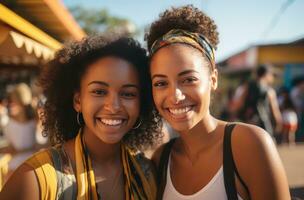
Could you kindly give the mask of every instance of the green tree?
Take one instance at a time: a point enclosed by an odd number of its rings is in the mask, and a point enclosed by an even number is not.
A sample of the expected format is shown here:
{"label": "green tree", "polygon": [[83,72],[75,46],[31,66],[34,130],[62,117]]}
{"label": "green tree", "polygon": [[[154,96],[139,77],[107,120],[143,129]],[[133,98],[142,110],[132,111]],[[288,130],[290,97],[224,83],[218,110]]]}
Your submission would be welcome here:
{"label": "green tree", "polygon": [[111,16],[107,10],[105,9],[91,9],[78,6],[74,6],[76,7],[71,7],[70,10],[76,20],[82,28],[87,34],[92,34],[110,32],[120,32],[132,35],[136,34],[136,28],[134,24],[132,23],[127,19],[122,18],[115,16]]}

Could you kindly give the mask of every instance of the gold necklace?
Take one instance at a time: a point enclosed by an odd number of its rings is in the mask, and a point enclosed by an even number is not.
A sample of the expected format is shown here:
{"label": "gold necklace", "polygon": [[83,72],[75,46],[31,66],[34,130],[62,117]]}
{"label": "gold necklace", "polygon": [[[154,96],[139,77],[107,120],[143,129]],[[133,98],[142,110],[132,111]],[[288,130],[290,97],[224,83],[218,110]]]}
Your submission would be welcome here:
{"label": "gold necklace", "polygon": [[101,199],[112,199],[110,195],[112,194],[116,194],[114,192],[116,191],[119,184],[118,183],[120,182],[123,169],[119,168],[118,168],[115,173],[114,177],[114,181],[113,181],[109,194],[108,192],[108,197],[105,198],[106,195],[104,195],[101,193],[103,192],[98,189],[98,183],[103,181],[107,179],[106,178],[98,177],[100,178],[96,177],[95,179],[96,183],[96,190],[98,195],[98,199],[100,199],[102,198],[100,197],[104,197]]}
{"label": "gold necklace", "polygon": [[[91,163],[94,177],[95,181],[96,188],[95,188],[97,195],[98,199],[101,199],[101,196],[98,190],[98,181],[102,181],[106,179],[101,177],[96,177],[95,174],[96,174],[94,168],[94,159],[91,159]],[[82,135],[81,140],[81,144],[84,150],[85,155],[86,159],[85,161],[88,167],[89,164],[88,159],[90,159],[89,152],[86,146],[84,141],[85,141],[84,137]],[[113,188],[115,189],[119,178],[120,178],[121,174],[123,170],[124,169],[120,170],[121,169],[120,166],[117,170],[117,172],[115,174],[115,179],[113,184],[112,185],[110,195],[114,191]]]}

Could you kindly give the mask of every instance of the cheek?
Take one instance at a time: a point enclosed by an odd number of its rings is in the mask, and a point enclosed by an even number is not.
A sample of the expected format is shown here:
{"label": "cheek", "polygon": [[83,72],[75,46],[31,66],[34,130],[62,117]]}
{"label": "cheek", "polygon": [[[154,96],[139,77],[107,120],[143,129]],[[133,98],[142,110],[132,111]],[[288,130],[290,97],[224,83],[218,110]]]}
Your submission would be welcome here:
{"label": "cheek", "polygon": [[81,111],[83,114],[84,115],[93,115],[97,113],[103,103],[103,100],[100,98],[93,97],[88,95],[84,96],[83,95],[80,101]]}
{"label": "cheek", "polygon": [[160,108],[162,99],[161,95],[162,97],[161,91],[159,91],[155,89],[152,90],[154,103],[157,108]]}
{"label": "cheek", "polygon": [[140,111],[140,103],[139,99],[135,100],[126,101],[123,103],[125,108],[128,113],[129,113],[130,117],[138,118]]}
{"label": "cheek", "polygon": [[186,93],[192,98],[197,99],[200,103],[201,104],[209,104],[210,101],[211,85],[209,81],[204,81],[204,83],[202,84],[200,84],[196,87],[189,88]]}

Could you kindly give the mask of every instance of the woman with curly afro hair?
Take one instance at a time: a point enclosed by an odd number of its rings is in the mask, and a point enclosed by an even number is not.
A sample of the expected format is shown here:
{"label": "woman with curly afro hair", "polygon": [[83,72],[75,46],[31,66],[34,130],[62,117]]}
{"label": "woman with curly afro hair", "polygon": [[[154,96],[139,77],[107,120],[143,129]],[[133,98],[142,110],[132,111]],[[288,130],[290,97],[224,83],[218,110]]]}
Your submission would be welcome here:
{"label": "woman with curly afro hair", "polygon": [[214,118],[209,111],[211,93],[216,90],[218,82],[218,73],[215,63],[214,50],[219,42],[217,28],[213,20],[200,10],[192,6],[167,9],[159,18],[153,22],[146,36],[146,40],[150,55],[150,70],[154,102],[159,113],[179,135],[179,137],[162,146],[154,153],[153,158],[158,167],[159,182],[158,199],[168,199],[209,200],[213,199],[224,200],[248,199],[255,200],[268,199],[285,200],[290,199],[287,180],[281,161],[271,138],[264,130],[256,126],[242,123],[230,123]]}
{"label": "woman with curly afro hair", "polygon": [[45,67],[40,79],[40,84],[46,97],[46,101],[43,114],[44,133],[48,135],[54,147],[36,154],[19,167],[5,185],[1,194],[0,199],[81,199],[85,200],[110,199],[141,199],[154,200],[156,195],[156,189],[153,165],[139,151],[151,145],[160,138],[161,121],[153,107],[153,102],[150,90],[148,67],[148,58],[146,52],[134,39],[111,35],[112,36],[94,36],[86,38],[79,42],[71,43],[58,52],[53,60]]}

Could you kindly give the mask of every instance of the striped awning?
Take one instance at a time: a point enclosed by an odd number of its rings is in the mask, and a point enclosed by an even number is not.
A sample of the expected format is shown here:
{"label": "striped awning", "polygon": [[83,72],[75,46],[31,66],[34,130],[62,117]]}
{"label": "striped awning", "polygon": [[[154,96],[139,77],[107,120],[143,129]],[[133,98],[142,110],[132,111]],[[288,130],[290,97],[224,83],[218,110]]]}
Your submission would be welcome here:
{"label": "striped awning", "polygon": [[55,51],[44,45],[28,37],[9,28],[4,26],[0,26],[0,63],[9,64],[29,64],[33,65],[45,62],[53,58]]}
{"label": "striped awning", "polygon": [[10,31],[9,34],[17,48],[22,48],[24,47],[27,53],[30,54],[36,54],[34,55],[38,58],[41,58],[45,60],[49,60],[54,57],[54,51],[47,47],[27,37],[13,31]]}

